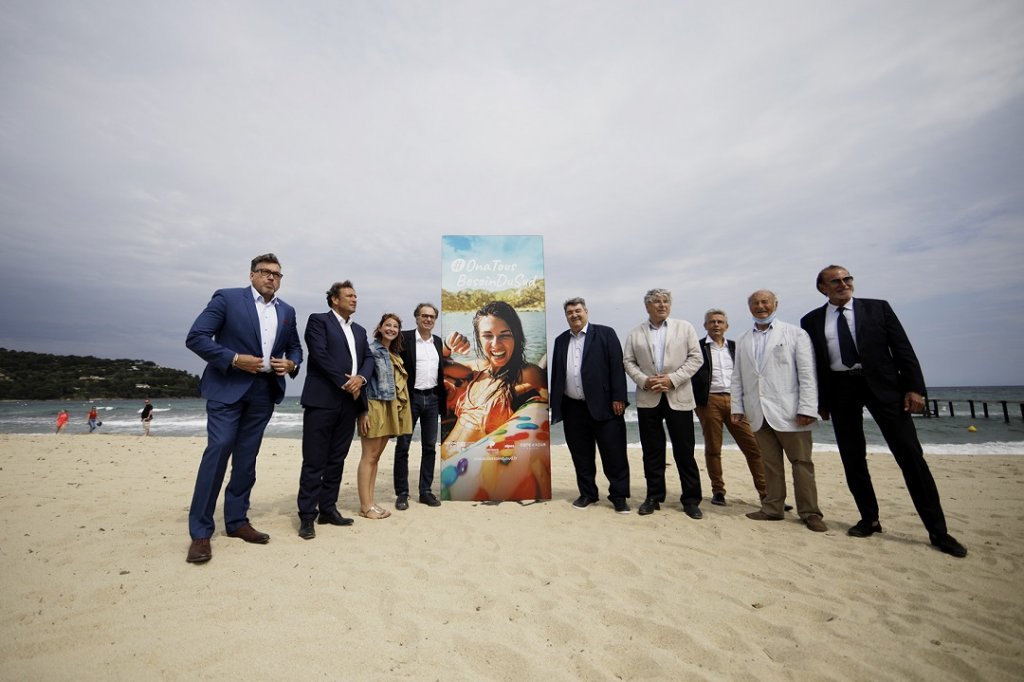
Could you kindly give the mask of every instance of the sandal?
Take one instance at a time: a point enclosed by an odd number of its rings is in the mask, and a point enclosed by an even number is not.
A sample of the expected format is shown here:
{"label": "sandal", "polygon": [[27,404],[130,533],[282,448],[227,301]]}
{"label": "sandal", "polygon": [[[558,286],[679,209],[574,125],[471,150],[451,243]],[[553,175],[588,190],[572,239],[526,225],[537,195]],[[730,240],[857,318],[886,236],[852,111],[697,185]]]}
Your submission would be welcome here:
{"label": "sandal", "polygon": [[376,505],[374,505],[367,509],[360,511],[360,516],[370,519],[383,519],[390,516],[391,512],[384,509]]}

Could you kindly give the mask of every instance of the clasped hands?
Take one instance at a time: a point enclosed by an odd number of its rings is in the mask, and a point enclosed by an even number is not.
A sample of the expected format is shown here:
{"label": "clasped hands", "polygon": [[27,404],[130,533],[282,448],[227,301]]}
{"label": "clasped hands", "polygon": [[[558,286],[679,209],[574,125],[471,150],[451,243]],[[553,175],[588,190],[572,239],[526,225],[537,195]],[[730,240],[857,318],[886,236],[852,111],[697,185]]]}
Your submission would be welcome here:
{"label": "clasped hands", "polygon": [[660,374],[656,375],[650,376],[645,380],[644,386],[644,390],[664,393],[673,390],[674,386],[669,376],[665,374]]}
{"label": "clasped hands", "polygon": [[[233,364],[239,370],[254,374],[261,372],[265,369],[263,357],[251,355],[238,354]],[[271,358],[270,365],[273,372],[280,376],[286,375],[293,371],[296,365],[290,360],[286,358]]]}
{"label": "clasped hands", "polygon": [[349,379],[340,387],[345,391],[350,393],[354,399],[358,399],[364,384],[363,378],[357,374],[346,374],[345,376]]}

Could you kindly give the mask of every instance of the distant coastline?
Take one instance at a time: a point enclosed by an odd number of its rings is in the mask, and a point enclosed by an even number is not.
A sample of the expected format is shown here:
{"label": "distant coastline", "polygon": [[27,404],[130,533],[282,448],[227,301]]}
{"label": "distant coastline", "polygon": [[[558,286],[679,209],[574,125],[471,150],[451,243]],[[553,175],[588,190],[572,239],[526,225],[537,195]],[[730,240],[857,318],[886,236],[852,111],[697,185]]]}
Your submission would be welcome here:
{"label": "distant coastline", "polygon": [[199,377],[182,370],[162,367],[151,361],[135,359],[109,359],[90,356],[58,355],[0,348],[0,400],[7,401],[29,400],[62,400],[67,401],[90,400],[199,398]]}

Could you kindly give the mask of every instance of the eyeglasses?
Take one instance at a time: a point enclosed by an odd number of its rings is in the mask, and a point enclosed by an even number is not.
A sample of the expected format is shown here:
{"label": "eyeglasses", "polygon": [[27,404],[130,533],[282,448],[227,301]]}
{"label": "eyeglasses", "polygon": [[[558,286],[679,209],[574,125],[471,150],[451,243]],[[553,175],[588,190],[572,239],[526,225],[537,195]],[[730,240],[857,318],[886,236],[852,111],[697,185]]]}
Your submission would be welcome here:
{"label": "eyeglasses", "polygon": [[420,313],[419,317],[423,319],[436,319],[436,315],[424,314]]}
{"label": "eyeglasses", "polygon": [[841,284],[848,286],[852,285],[854,281],[854,276],[848,276],[846,277],[827,280],[827,284],[833,287],[837,287]]}
{"label": "eyeglasses", "polygon": [[283,273],[279,271],[275,271],[263,268],[259,268],[253,271],[255,273],[265,277],[269,277],[275,279],[283,279]]}

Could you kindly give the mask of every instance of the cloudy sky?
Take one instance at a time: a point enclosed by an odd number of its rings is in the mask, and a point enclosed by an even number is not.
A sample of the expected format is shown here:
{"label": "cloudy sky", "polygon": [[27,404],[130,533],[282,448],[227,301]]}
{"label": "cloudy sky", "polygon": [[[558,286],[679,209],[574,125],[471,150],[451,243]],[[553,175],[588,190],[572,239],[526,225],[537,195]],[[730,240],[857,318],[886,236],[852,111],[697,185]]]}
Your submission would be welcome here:
{"label": "cloudy sky", "polygon": [[781,298],[780,318],[792,322],[824,300],[812,285],[820,266],[841,262],[857,277],[857,295],[890,299],[915,343],[930,385],[1024,384],[1024,96],[1024,6],[1019,2],[692,2],[642,1],[221,2],[5,0],[0,6],[0,211],[7,290],[0,300],[0,346],[21,350],[145,359],[198,373],[203,363],[184,348],[185,333],[216,287],[246,285],[249,258],[270,250],[280,255],[286,276],[279,294],[297,308],[300,320],[325,308],[323,293],[333,280],[352,278],[360,296],[357,320],[371,325],[385,309],[410,315],[417,301],[439,299],[443,234],[535,234],[544,236],[550,339],[565,327],[560,301],[576,294],[587,298],[593,321],[613,325],[622,337],[644,318],[643,291],[662,286],[675,293],[673,315],[699,323],[708,306],[729,311],[735,337],[748,325],[745,295],[764,286]]}

